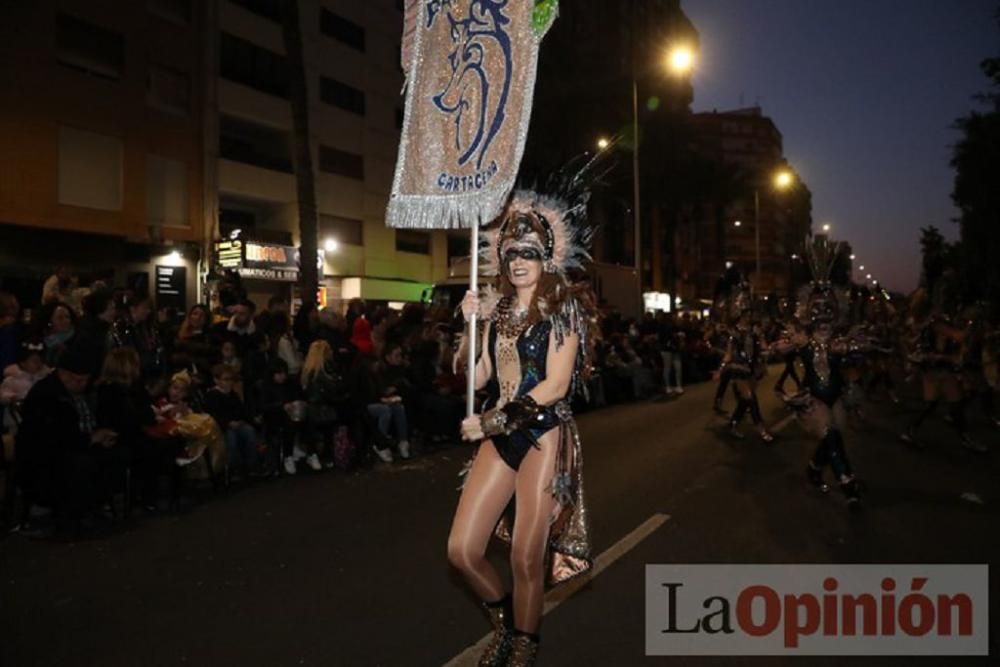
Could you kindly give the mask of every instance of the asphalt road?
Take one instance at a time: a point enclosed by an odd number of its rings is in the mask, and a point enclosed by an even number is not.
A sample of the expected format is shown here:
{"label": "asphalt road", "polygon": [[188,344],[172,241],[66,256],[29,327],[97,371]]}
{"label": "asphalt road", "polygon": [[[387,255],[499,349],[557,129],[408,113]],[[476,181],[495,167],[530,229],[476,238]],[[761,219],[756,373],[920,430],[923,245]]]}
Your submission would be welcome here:
{"label": "asphalt road", "polygon": [[[284,478],[215,497],[186,515],[144,518],[111,537],[67,544],[11,536],[0,542],[0,666],[13,667],[40,665],[123,667],[174,665],[441,665],[451,661],[485,634],[487,622],[445,561],[446,539],[457,497],[457,474],[471,449],[453,448],[355,474],[329,473]],[[997,516],[1000,505],[1000,436],[975,418],[976,435],[991,446],[994,456],[977,455],[959,448],[943,422],[931,421],[921,433],[930,446],[918,453],[894,440],[905,413],[885,403],[871,406],[867,424],[848,433],[848,451],[868,487],[864,512],[850,514],[838,494],[820,495],[807,488],[802,472],[814,443],[792,422],[769,447],[753,437],[730,439],[710,409],[712,386],[699,386],[679,398],[612,407],[580,416],[595,555],[616,547],[615,561],[544,617],[540,665],[910,665],[987,665],[988,658],[696,658],[644,656],[644,565],[660,563],[997,563],[1000,550]],[[660,513],[670,517],[629,550],[618,554],[622,538]],[[772,396],[763,395],[764,415],[775,424],[787,415]],[[492,553],[504,573],[504,552],[498,544]],[[993,654],[999,647],[995,627],[990,638]],[[991,599],[998,600],[996,579],[990,585]],[[974,492],[982,504],[960,496]]]}

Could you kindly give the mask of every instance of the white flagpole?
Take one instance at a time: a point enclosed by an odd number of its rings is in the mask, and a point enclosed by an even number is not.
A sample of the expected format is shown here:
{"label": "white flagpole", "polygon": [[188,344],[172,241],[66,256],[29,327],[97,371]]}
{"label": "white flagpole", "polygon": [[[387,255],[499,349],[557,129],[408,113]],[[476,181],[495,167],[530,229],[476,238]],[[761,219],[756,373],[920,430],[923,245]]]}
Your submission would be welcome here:
{"label": "white flagpole", "polygon": [[[477,340],[477,313],[473,313],[469,319],[468,326],[467,400],[467,416],[471,417],[474,413],[475,376],[477,355],[476,356]],[[478,219],[472,227],[470,243],[471,247],[469,288],[473,292],[478,294],[479,234]]]}

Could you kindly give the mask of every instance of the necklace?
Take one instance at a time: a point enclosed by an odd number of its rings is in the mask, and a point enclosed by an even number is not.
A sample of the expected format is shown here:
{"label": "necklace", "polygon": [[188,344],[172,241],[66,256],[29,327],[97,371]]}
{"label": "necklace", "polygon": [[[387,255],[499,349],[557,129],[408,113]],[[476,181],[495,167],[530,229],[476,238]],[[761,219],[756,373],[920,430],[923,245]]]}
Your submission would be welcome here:
{"label": "necklace", "polygon": [[518,338],[528,325],[528,309],[522,307],[518,304],[515,309],[515,299],[508,297],[502,300],[498,306],[495,321],[498,333],[502,336],[512,338]]}

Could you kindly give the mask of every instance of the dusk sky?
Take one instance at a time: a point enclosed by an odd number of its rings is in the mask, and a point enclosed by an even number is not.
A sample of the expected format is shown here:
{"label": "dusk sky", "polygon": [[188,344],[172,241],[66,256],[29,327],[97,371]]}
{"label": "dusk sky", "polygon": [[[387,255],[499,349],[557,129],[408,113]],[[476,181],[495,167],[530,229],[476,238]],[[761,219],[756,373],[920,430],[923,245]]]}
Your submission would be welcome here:
{"label": "dusk sky", "polygon": [[949,221],[958,214],[949,199],[954,175],[948,163],[958,133],[949,126],[977,105],[972,96],[987,89],[989,83],[977,65],[986,57],[1000,54],[1000,33],[995,16],[1000,2],[991,0],[682,0],[682,6],[700,34],[701,52],[695,79],[694,111],[729,110],[757,102],[783,133],[785,154],[812,191],[814,229],[829,221],[834,236],[851,242],[861,263],[889,288],[908,292],[916,286],[919,274],[919,227],[934,224],[949,238],[957,238],[957,225]]}

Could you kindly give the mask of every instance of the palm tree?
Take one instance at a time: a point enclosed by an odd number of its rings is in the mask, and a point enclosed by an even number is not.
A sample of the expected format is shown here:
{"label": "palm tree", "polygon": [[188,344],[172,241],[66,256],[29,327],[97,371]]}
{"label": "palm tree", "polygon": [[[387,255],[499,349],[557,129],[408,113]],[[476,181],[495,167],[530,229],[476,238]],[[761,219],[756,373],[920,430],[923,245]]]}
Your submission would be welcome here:
{"label": "palm tree", "polygon": [[299,287],[303,305],[315,303],[319,280],[317,261],[318,253],[318,214],[316,200],[316,189],[309,129],[309,100],[307,75],[304,60],[302,35],[299,17],[298,0],[281,0],[283,38],[288,66],[289,89],[293,123],[292,145],[294,170],[296,179],[300,237],[300,266]]}

